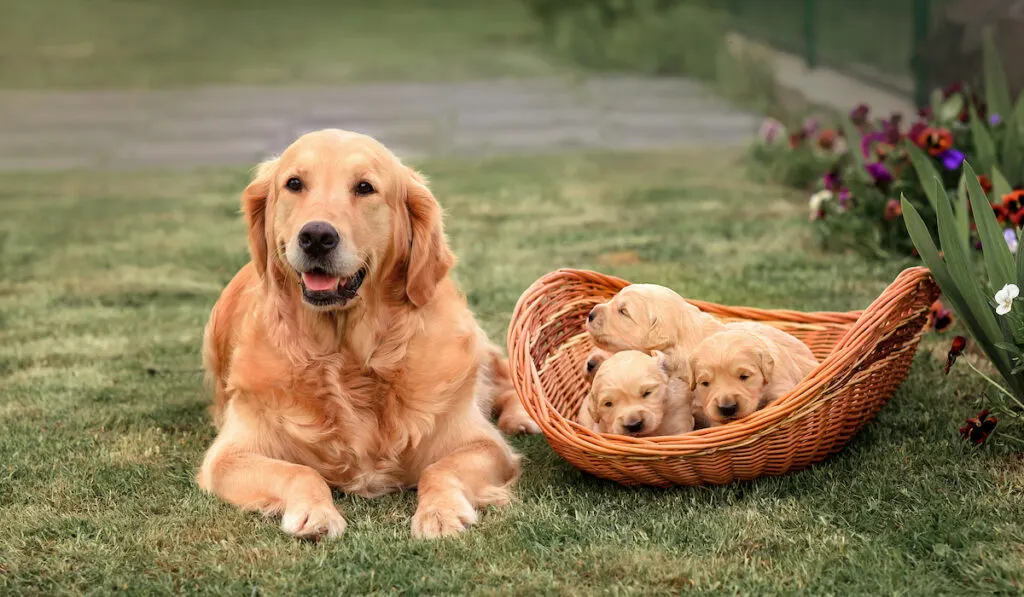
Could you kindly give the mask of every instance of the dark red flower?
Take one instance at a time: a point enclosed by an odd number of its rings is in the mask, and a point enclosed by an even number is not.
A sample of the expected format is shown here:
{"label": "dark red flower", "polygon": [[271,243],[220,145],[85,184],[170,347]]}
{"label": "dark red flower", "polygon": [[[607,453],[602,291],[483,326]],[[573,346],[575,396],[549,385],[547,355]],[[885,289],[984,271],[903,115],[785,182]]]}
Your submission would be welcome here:
{"label": "dark red flower", "polygon": [[932,110],[931,106],[924,106],[918,110],[918,115],[920,118],[928,120],[932,117]]}
{"label": "dark red flower", "polygon": [[983,191],[986,195],[990,193],[993,189],[993,185],[989,176],[985,174],[980,174],[982,175],[978,175],[978,181]]}
{"label": "dark red flower", "polygon": [[831,150],[834,146],[838,135],[836,129],[823,129],[819,135],[817,142],[819,147],[824,150]]}
{"label": "dark red flower", "polygon": [[953,341],[950,349],[947,355],[947,361],[944,368],[944,374],[948,375],[949,372],[952,366],[963,352],[967,344],[967,339],[963,336],[956,336]]}
{"label": "dark red flower", "polygon": [[955,317],[952,311],[946,308],[941,301],[936,300],[933,304],[929,316],[929,325],[935,332],[942,333],[949,330],[955,322]]}
{"label": "dark red flower", "polygon": [[984,444],[997,425],[997,421],[996,417],[990,415],[988,410],[983,410],[976,417],[965,420],[965,425],[960,428],[959,432],[962,438],[976,445],[980,445]]}
{"label": "dark red flower", "polygon": [[907,133],[907,135],[910,139],[912,141],[916,143],[918,139],[924,131],[928,129],[929,127],[928,123],[924,121],[917,121],[912,124]]}
{"label": "dark red flower", "polygon": [[942,91],[943,95],[943,99],[947,99],[953,95],[959,93],[963,91],[963,82],[955,82],[946,86]]}
{"label": "dark red flower", "polygon": [[867,123],[869,113],[869,109],[868,105],[861,103],[856,106],[850,113],[850,119],[855,126],[862,126]]}
{"label": "dark red flower", "polygon": [[999,223],[1003,224],[1009,219],[1009,215],[1006,210],[1002,204],[991,204],[993,210],[995,214],[996,218]]}
{"label": "dark red flower", "polygon": [[1002,196],[1002,205],[1006,215],[1018,225],[1019,214],[1024,210],[1024,190],[1016,190]]}
{"label": "dark red flower", "polygon": [[902,216],[902,206],[900,201],[896,199],[889,199],[885,205],[884,214],[884,219],[887,221],[891,221]]}
{"label": "dark red flower", "polygon": [[938,156],[952,148],[953,140],[952,134],[947,129],[928,127],[921,131],[915,139],[916,144],[923,149],[925,149],[933,156]]}
{"label": "dark red flower", "polygon": [[797,132],[793,133],[789,136],[789,144],[791,148],[795,148],[802,144],[806,137],[806,132],[802,130]]}

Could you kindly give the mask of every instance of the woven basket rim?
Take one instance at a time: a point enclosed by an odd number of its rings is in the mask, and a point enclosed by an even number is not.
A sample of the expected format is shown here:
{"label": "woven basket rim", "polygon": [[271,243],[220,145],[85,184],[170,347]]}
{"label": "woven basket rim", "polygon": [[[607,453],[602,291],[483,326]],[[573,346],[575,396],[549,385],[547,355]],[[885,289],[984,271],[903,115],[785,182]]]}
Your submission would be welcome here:
{"label": "woven basket rim", "polygon": [[[580,284],[587,279],[599,280],[603,286],[620,288],[630,284],[626,280],[589,270],[562,268],[540,277],[522,294],[514,310],[507,337],[513,381],[526,409],[549,439],[573,445],[594,456],[641,458],[648,457],[679,456],[735,449],[755,441],[759,437],[795,423],[800,419],[828,403],[831,398],[825,390],[839,376],[856,374],[860,363],[867,355],[866,347],[872,347],[898,331],[898,325],[885,334],[879,333],[880,323],[886,321],[899,298],[908,291],[920,290],[923,284],[935,285],[925,267],[913,267],[905,270],[867,309],[843,312],[806,312],[790,310],[727,306],[694,299],[686,299],[702,310],[716,315],[724,313],[735,314],[738,318],[798,324],[828,324],[849,326],[830,354],[791,391],[768,406],[739,421],[723,426],[696,430],[682,435],[651,438],[636,438],[592,431],[561,414],[545,394],[538,369],[530,354],[536,332],[522,325],[534,314],[547,288],[564,284]],[[524,387],[524,376],[517,373],[526,373],[532,388]],[[514,371],[525,363],[526,371]]]}

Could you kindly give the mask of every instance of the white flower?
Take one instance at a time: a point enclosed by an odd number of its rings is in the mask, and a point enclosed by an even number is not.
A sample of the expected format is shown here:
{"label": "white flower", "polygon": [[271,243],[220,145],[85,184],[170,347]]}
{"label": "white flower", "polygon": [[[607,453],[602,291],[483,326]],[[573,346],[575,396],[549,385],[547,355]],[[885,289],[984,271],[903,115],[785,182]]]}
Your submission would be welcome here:
{"label": "white flower", "polygon": [[1011,253],[1016,254],[1018,247],[1018,238],[1015,231],[1012,229],[1006,229],[1004,232],[1004,238]]}
{"label": "white flower", "polygon": [[810,218],[812,221],[819,218],[824,202],[833,200],[833,195],[832,191],[826,189],[816,193],[810,197],[809,202]]}
{"label": "white flower", "polygon": [[1014,284],[1007,284],[995,294],[995,300],[997,304],[996,311],[998,315],[1005,315],[1011,311],[1013,300],[1017,298],[1020,292],[1018,287]]}

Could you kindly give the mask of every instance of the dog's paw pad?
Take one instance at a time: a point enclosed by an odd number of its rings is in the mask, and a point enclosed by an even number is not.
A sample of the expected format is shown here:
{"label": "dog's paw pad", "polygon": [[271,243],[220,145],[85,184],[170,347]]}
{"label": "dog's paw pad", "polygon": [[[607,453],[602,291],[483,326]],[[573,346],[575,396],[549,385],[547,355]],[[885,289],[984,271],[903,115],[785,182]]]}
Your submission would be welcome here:
{"label": "dog's paw pad", "polygon": [[340,537],[346,529],[346,521],[334,506],[330,505],[302,506],[287,508],[282,518],[281,528],[285,532],[298,538],[311,539],[317,539],[324,537],[331,539]]}

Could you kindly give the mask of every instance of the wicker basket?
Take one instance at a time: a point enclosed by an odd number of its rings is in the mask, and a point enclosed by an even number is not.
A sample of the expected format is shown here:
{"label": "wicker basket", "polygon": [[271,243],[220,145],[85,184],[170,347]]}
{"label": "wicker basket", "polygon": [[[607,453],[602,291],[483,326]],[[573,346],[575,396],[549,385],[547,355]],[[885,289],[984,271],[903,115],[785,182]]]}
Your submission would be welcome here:
{"label": "wicker basket", "polygon": [[563,269],[544,276],[527,289],[518,302],[509,328],[508,346],[513,383],[531,417],[537,422],[551,447],[573,465],[589,473],[627,485],[657,486],[719,484],[793,472],[818,462],[839,451],[853,435],[879,411],[905,379],[933,303],[940,293],[926,268],[918,267],[905,270],[866,310],[843,313],[810,313],[723,306],[697,301],[690,302],[724,321],[749,320],[767,323],[795,335],[810,347],[821,363],[796,389],[766,408],[730,425],[661,438],[634,438],[594,432],[574,422],[587,388],[581,363],[593,346],[584,328],[585,316],[595,304],[608,300],[629,282],[591,271]]}

